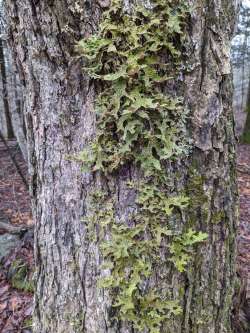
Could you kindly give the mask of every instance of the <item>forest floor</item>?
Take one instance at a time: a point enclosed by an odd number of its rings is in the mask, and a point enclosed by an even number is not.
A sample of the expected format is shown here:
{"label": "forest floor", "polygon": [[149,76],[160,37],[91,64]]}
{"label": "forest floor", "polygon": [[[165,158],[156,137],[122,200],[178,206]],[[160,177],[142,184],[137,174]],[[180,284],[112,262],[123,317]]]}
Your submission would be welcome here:
{"label": "forest floor", "polygon": [[[30,233],[6,233],[6,229],[1,229],[1,223],[17,227],[24,226],[32,227],[32,222],[31,216],[30,203],[28,191],[11,159],[8,151],[1,140],[0,143],[0,333],[26,333],[31,332],[30,327],[31,320],[30,319],[33,308],[32,284],[31,277],[34,265],[33,254],[33,240],[32,233],[27,237]],[[27,180],[27,168],[19,149],[15,141],[8,141],[9,150],[19,166],[23,175]]]}
{"label": "forest floor", "polygon": [[[8,255],[3,256],[3,249],[1,254],[1,243],[0,246],[0,333],[26,333],[31,332],[30,325],[31,322],[30,317],[33,309],[32,294],[32,283],[28,282],[33,271],[34,263],[32,245],[32,237],[28,237],[21,235],[6,235],[6,232],[0,228],[0,244],[1,242],[1,237],[14,237],[10,239],[11,247],[7,251]],[[0,222],[4,221],[16,226],[25,225],[31,227],[32,223],[30,208],[30,202],[28,192],[12,161],[6,148],[0,141]],[[240,221],[238,239],[238,271],[240,274],[250,278],[250,145],[240,145],[238,148],[238,157],[237,164],[240,199]],[[8,141],[8,145],[18,164],[21,168],[23,174],[27,177],[27,168],[15,141]],[[18,279],[24,279],[25,283],[18,281]]]}
{"label": "forest floor", "polygon": [[240,204],[240,221],[238,231],[238,251],[237,270],[241,277],[244,277],[247,282],[247,298],[250,298],[250,145],[243,144],[238,147],[237,162],[238,183]]}

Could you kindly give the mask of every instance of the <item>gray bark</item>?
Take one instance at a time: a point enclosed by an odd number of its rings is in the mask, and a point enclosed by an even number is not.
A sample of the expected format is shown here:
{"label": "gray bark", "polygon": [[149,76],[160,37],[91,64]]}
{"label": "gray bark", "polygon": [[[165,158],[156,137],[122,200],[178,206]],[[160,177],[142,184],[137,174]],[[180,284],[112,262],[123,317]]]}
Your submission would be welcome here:
{"label": "gray bark", "polygon": [[[29,166],[34,217],[36,221],[35,240],[35,250],[37,270],[37,286],[35,300],[34,332],[43,333],[53,332],[63,333],[80,332],[93,333],[134,332],[133,328],[126,324],[116,325],[111,320],[110,300],[107,293],[97,288],[101,260],[98,248],[88,242],[81,218],[91,210],[89,190],[98,185],[98,180],[92,175],[82,172],[80,165],[69,160],[68,156],[79,152],[95,131],[93,104],[95,93],[93,84],[82,74],[81,65],[74,57],[74,43],[97,28],[101,8],[98,3],[72,0],[37,1],[27,0],[4,0],[8,14],[9,34],[14,59],[18,67],[25,94],[25,115],[27,127]],[[187,274],[180,274],[174,271],[169,264],[163,267],[164,279],[162,283],[175,295],[181,287],[184,291],[182,298],[183,315],[164,327],[163,332],[189,333],[232,333],[230,316],[235,275],[235,239],[237,219],[236,209],[237,193],[235,182],[235,144],[232,115],[232,91],[229,55],[229,46],[234,24],[236,1],[213,0],[206,3],[191,0],[189,5],[196,5],[191,15],[189,32],[192,69],[185,77],[183,84],[186,103],[191,110],[190,133],[194,145],[191,155],[171,168],[173,176],[177,172],[182,175],[174,186],[181,188],[189,185],[189,194],[193,201],[192,208],[185,218],[192,217],[196,229],[209,233],[209,239],[194,256],[194,261]],[[126,184],[127,180],[136,176],[134,170],[124,168],[109,184],[116,198],[116,206],[121,218],[125,220],[133,199],[131,191]],[[203,181],[198,185],[194,179],[194,170]]]}
{"label": "gray bark", "polygon": [[246,118],[243,132],[241,138],[241,142],[244,143],[250,143],[250,83],[248,86],[248,93],[247,97],[246,106],[244,111],[246,112]]}
{"label": "gray bark", "polygon": [[5,29],[5,25],[3,21],[4,13],[2,4],[0,4],[1,28],[0,52],[1,70],[1,95],[0,118],[0,128],[5,138],[16,138],[24,158],[27,162],[27,153],[24,117],[23,112],[23,105],[21,87],[15,65],[12,60],[6,39],[6,35],[3,33]]}
{"label": "gray bark", "polygon": [[8,82],[9,102],[11,117],[12,125],[15,137],[21,150],[24,160],[27,162],[28,158],[26,134],[26,130],[24,117],[23,102],[23,97],[22,86],[21,86],[17,70],[16,71],[16,66],[11,57],[9,49],[6,44],[6,56],[8,60],[7,81]]}
{"label": "gray bark", "polygon": [[6,70],[6,61],[4,51],[3,41],[1,37],[0,40],[0,67],[1,71],[2,91],[2,99],[3,103],[1,112],[2,114],[1,118],[4,124],[3,127],[3,131],[6,137],[6,138],[10,138],[10,139],[14,137],[14,134],[12,125],[10,109],[9,104],[8,88]]}
{"label": "gray bark", "polygon": [[0,5],[2,33],[1,38],[3,53],[5,69],[5,84],[7,93],[6,95],[9,113],[11,115],[9,116],[13,134],[15,137],[21,150],[23,157],[27,162],[27,149],[26,134],[24,118],[23,109],[22,86],[21,86],[17,70],[16,65],[13,61],[11,56],[11,52],[8,46],[8,42],[5,37],[7,37],[5,33],[6,25],[4,19],[5,15],[2,3]]}

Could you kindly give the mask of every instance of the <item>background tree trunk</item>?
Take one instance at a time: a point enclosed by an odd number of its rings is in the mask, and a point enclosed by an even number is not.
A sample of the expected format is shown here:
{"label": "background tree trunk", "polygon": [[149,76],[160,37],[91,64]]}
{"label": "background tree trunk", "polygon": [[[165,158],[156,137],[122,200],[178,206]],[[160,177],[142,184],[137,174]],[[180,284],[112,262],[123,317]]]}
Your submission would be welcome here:
{"label": "background tree trunk", "polygon": [[[130,333],[135,331],[127,324],[115,324],[110,319],[110,301],[106,293],[97,288],[101,260],[98,248],[88,242],[81,218],[91,210],[89,191],[99,183],[92,175],[82,172],[80,165],[69,160],[68,156],[78,153],[95,132],[95,116],[93,112],[94,87],[90,80],[82,75],[81,64],[74,56],[74,43],[98,28],[99,15],[103,1],[48,0],[40,1],[23,0],[19,2],[12,0],[5,0],[8,17],[10,43],[24,88],[24,103],[27,132],[34,217],[36,221],[35,248],[37,271],[37,287],[35,299],[35,312],[34,331],[41,333],[64,332],[109,333],[113,332]],[[231,35],[233,30],[236,1],[230,0],[224,1],[214,0],[206,3],[202,2],[197,7],[197,1],[189,1],[194,7],[190,20],[189,36],[192,55],[190,61],[192,69],[184,78],[184,92],[186,103],[191,110],[190,135],[193,140],[192,155],[172,167],[172,175],[181,175],[173,186],[187,189],[192,200],[192,208],[179,224],[191,217],[196,229],[209,233],[209,239],[198,251],[187,274],[180,274],[168,265],[163,273],[165,286],[175,295],[182,288],[182,298],[183,314],[165,327],[163,332],[202,333],[232,333],[230,315],[235,277],[235,241],[237,217],[236,209],[237,195],[235,180],[235,145],[232,110],[232,91],[229,52]],[[134,170],[124,169],[111,181],[116,198],[117,211],[125,220],[133,201],[133,194],[126,184],[128,180],[136,177]]]}
{"label": "background tree trunk", "polygon": [[250,142],[250,83],[248,86],[248,92],[246,105],[245,110],[246,114],[247,112],[246,121],[244,126],[244,130],[241,137],[241,142],[249,144]]}
{"label": "background tree trunk", "polygon": [[7,45],[5,45],[5,49],[8,66],[7,69],[8,97],[9,95],[9,105],[11,116],[11,120],[14,133],[16,139],[21,150],[23,157],[26,162],[28,159],[27,145],[26,134],[26,129],[24,117],[23,102],[23,95],[22,88],[16,66],[11,57],[10,51]]}
{"label": "background tree trunk", "polygon": [[2,90],[3,109],[2,112],[2,120],[5,124],[3,131],[6,138],[13,138],[14,134],[11,119],[10,106],[9,108],[8,91],[7,79],[6,70],[6,64],[4,51],[3,42],[1,38],[0,39],[0,66],[1,70]]}
{"label": "background tree trunk", "polygon": [[16,66],[13,62],[11,58],[11,52],[8,48],[8,45],[6,41],[6,35],[5,31],[6,27],[6,24],[3,13],[3,5],[1,1],[0,6],[0,23],[1,29],[0,51],[1,73],[2,82],[1,83],[1,102],[2,104],[0,108],[0,128],[5,138],[13,138],[15,137],[21,150],[23,157],[27,162],[27,145],[26,138],[22,96],[20,81],[16,70]]}

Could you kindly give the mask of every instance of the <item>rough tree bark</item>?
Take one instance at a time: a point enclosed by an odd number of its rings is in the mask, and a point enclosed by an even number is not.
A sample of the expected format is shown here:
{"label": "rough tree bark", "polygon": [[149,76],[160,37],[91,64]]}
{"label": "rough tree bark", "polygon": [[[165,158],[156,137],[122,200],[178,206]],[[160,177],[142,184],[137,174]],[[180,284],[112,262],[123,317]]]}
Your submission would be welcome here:
{"label": "rough tree bark", "polygon": [[3,42],[1,38],[0,39],[0,64],[1,72],[2,88],[3,108],[3,117],[5,124],[5,131],[6,138],[12,138],[15,136],[14,135],[11,118],[8,95],[8,88],[6,70],[6,64],[4,50]]}
{"label": "rough tree bark", "polygon": [[0,118],[2,118],[2,122],[0,124],[0,129],[2,126],[2,131],[6,138],[10,137],[11,138],[15,137],[18,143],[24,158],[27,162],[27,152],[25,130],[24,117],[22,107],[22,95],[17,71],[13,62],[10,55],[10,51],[8,48],[8,44],[6,40],[5,28],[6,30],[2,1],[0,7],[1,29],[0,51],[1,71],[2,82],[3,92],[3,98],[1,98],[3,102],[3,106],[0,112]]}
{"label": "rough tree bark", "polygon": [[11,116],[12,125],[15,137],[21,150],[23,157],[26,162],[28,159],[27,152],[26,131],[23,110],[23,96],[22,87],[19,78],[15,63],[12,60],[9,48],[6,45],[5,49],[8,66],[7,71],[8,93],[9,99],[9,104]]}
{"label": "rough tree bark", "polygon": [[[60,333],[83,332],[89,333],[122,332],[131,333],[135,331],[128,325],[115,326],[110,320],[110,302],[106,294],[96,287],[100,268],[100,258],[97,248],[88,244],[81,219],[89,209],[88,191],[96,180],[91,175],[83,173],[78,163],[70,161],[68,156],[78,152],[95,131],[93,104],[95,92],[91,81],[81,73],[81,65],[74,56],[74,42],[98,29],[99,15],[105,1],[45,0],[41,1],[25,0],[5,0],[9,27],[9,36],[14,59],[17,64],[25,94],[25,108],[34,217],[36,221],[35,239],[35,250],[37,270],[37,286],[35,300],[35,310],[34,331],[41,333],[56,332]],[[183,315],[164,328],[163,332],[202,333],[231,333],[232,329],[230,316],[235,277],[235,239],[237,219],[237,194],[235,178],[235,140],[232,116],[232,91],[229,53],[230,41],[234,25],[236,0],[190,1],[190,5],[194,5],[190,20],[189,36],[192,49],[192,70],[184,76],[184,94],[186,102],[192,113],[190,129],[194,147],[190,156],[173,169],[181,174],[179,187],[189,183],[189,193],[193,202],[192,215],[196,228],[208,233],[209,239],[199,250],[188,273],[183,275],[166,268],[166,283],[172,291],[182,286],[184,292],[182,296]],[[113,181],[116,185],[117,205],[121,215],[125,216],[133,198],[125,183],[131,176],[130,170],[122,170]],[[194,173],[202,180],[197,182]]]}

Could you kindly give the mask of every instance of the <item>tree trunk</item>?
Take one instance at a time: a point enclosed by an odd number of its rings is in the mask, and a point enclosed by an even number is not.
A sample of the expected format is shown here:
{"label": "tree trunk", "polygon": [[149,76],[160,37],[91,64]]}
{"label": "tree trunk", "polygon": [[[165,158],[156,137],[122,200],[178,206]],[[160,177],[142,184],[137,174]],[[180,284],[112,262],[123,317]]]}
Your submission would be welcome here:
{"label": "tree trunk", "polygon": [[1,70],[2,86],[3,106],[3,111],[6,127],[6,133],[5,133],[7,138],[13,138],[14,134],[12,126],[10,110],[9,106],[8,93],[8,89],[6,71],[6,66],[4,50],[3,43],[2,39],[0,37],[0,66]]}
{"label": "tree trunk", "polygon": [[[4,19],[3,3],[0,4],[1,26],[1,40],[0,45],[1,49],[0,56],[2,65],[1,68],[3,92],[3,96],[2,100],[4,105],[3,110],[6,114],[4,123],[6,123],[7,131],[10,134],[5,137],[15,137],[18,143],[24,158],[27,162],[27,146],[25,134],[25,130],[24,117],[22,107],[22,99],[20,85],[17,72],[14,64],[11,58],[11,52],[8,48],[8,45],[6,41],[6,33],[5,35],[6,23]],[[6,131],[1,130],[5,134]],[[0,114],[1,117],[1,111]]]}
{"label": "tree trunk", "polygon": [[27,153],[26,130],[24,117],[23,104],[23,98],[22,87],[19,80],[18,73],[12,60],[9,48],[8,48],[6,44],[6,58],[8,59],[8,63],[7,78],[8,86],[9,104],[11,116],[13,130],[24,159],[26,162],[28,159]]}
{"label": "tree trunk", "polygon": [[244,128],[244,130],[241,137],[241,142],[244,143],[249,144],[250,142],[250,83],[248,86],[247,102],[246,103],[245,111],[247,114],[245,123]]}
{"label": "tree trunk", "polygon": [[[92,174],[83,172],[80,165],[69,157],[80,152],[95,133],[95,116],[93,109],[95,90],[92,80],[82,74],[82,65],[75,56],[75,42],[92,33],[97,29],[104,1],[46,0],[40,1],[24,0],[20,1],[5,0],[8,17],[10,43],[24,88],[30,174],[34,217],[36,221],[35,240],[35,251],[37,270],[37,286],[35,298],[34,331],[41,333],[64,332],[109,333],[113,332],[130,333],[137,332],[129,323],[112,320],[112,310],[107,292],[97,287],[99,277],[103,272],[100,266],[102,261],[98,246],[89,241],[82,218],[92,211],[90,193],[101,181]],[[186,103],[191,111],[189,131],[193,146],[190,155],[175,163],[170,164],[168,175],[172,176],[174,191],[185,188],[191,199],[191,208],[176,224],[179,229],[186,220],[192,220],[194,229],[208,233],[208,240],[198,247],[197,253],[193,254],[193,262],[186,273],[180,273],[168,263],[163,266],[158,278],[171,295],[176,295],[180,298],[183,311],[181,315],[167,322],[161,332],[196,333],[232,333],[231,310],[235,279],[235,239],[237,223],[237,194],[235,174],[235,141],[232,110],[232,90],[229,51],[231,35],[233,30],[236,1],[232,0],[223,1],[213,0],[206,2],[188,1],[194,6],[189,23],[189,40],[192,50],[190,71],[184,75],[183,89]],[[135,205],[134,192],[127,186],[127,181],[139,178],[138,173],[131,167],[125,167],[109,179],[116,205],[116,210],[121,220],[127,223],[129,213]]]}

